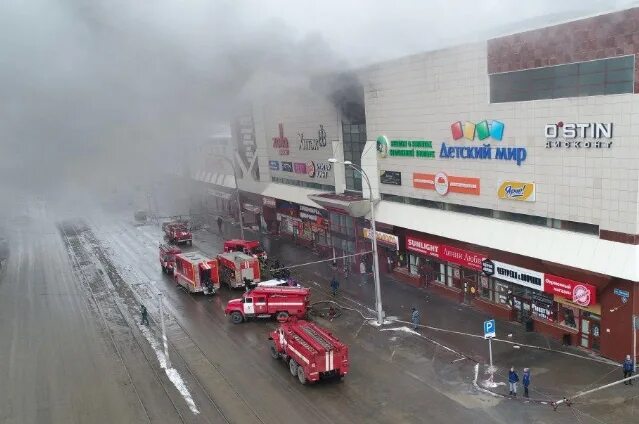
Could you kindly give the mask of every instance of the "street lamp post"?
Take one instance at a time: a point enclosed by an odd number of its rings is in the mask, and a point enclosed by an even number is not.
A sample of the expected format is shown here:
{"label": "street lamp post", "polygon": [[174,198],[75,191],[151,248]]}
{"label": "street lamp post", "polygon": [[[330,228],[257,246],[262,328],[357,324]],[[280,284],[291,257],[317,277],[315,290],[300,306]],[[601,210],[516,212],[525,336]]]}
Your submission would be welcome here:
{"label": "street lamp post", "polygon": [[[360,166],[348,161],[344,161],[343,164],[350,167],[361,174],[367,183],[369,191],[369,198],[371,214],[371,233],[373,253],[373,272],[375,289],[377,321],[379,325],[383,325],[383,315],[381,295],[381,290],[379,274],[379,266],[377,250],[376,225],[375,220],[375,206],[373,198],[372,189],[369,178],[365,171]],[[337,159],[331,158],[327,160],[331,163],[338,163]]]}
{"label": "street lamp post", "polygon": [[241,235],[241,239],[245,240],[244,233],[244,228],[242,214],[242,209],[241,205],[240,196],[239,186],[237,180],[237,174],[235,165],[232,159],[230,159],[224,156],[219,156],[229,163],[233,170],[234,181],[235,183],[237,195],[237,199],[239,222]]}

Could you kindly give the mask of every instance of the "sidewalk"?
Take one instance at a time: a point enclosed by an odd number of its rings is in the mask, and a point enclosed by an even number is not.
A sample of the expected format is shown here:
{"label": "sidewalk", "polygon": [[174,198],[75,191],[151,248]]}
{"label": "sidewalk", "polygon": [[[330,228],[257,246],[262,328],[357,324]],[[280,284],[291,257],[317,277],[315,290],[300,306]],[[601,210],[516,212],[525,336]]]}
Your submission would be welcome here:
{"label": "sidewalk", "polygon": [[[389,320],[410,321],[410,309],[414,306],[421,312],[420,334],[465,356],[473,367],[475,362],[479,364],[478,386],[502,396],[508,395],[507,376],[510,366],[514,366],[521,378],[524,366],[531,369],[531,379],[530,398],[548,402],[621,379],[622,374],[620,365],[577,348],[562,346],[560,342],[540,334],[526,331],[522,325],[510,321],[496,320],[497,338],[492,342],[495,386],[486,384],[489,359],[488,344],[483,338],[483,321],[493,318],[486,313],[400,281],[391,274],[382,273],[380,277],[384,311]],[[246,236],[255,239],[260,239],[270,256],[279,259],[285,266],[319,261],[323,258],[283,237],[273,237],[245,229]],[[358,274],[352,274],[347,281],[339,274],[340,290],[336,300],[351,300],[366,306],[370,311],[361,310],[374,318],[374,286],[372,279],[362,287]],[[316,282],[328,293],[333,272],[330,261],[291,269],[292,275],[303,283]],[[621,384],[589,396],[601,403],[615,396],[632,396],[638,394],[639,380],[632,387]],[[223,238],[215,232],[200,231],[195,235],[197,242],[215,248],[209,241],[239,236],[239,228],[226,226]],[[385,325],[385,328],[411,326],[405,323],[397,322]],[[522,397],[523,389],[520,385],[518,394]]]}

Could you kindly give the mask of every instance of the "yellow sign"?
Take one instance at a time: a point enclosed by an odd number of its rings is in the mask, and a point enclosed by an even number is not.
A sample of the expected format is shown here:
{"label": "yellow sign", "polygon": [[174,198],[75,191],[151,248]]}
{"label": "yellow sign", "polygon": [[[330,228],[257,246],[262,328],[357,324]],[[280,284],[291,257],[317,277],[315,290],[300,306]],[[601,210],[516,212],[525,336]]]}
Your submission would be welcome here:
{"label": "yellow sign", "polygon": [[500,186],[498,190],[498,198],[503,199],[520,201],[535,202],[535,183],[520,182],[514,181],[504,181]]}

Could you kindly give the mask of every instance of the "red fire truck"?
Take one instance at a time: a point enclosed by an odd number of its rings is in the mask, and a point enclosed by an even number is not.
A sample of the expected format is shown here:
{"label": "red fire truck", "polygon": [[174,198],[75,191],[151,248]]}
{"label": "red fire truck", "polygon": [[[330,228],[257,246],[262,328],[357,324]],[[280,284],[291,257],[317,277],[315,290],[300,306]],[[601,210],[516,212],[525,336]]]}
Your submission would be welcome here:
{"label": "red fire truck", "polygon": [[163,224],[163,228],[165,233],[165,238],[171,243],[178,244],[183,243],[187,243],[192,246],[192,234],[187,225],[178,221],[173,223],[167,223]]}
{"label": "red fire truck", "polygon": [[250,255],[255,256],[263,260],[267,260],[267,254],[262,248],[259,241],[255,240],[232,239],[224,241],[224,252],[242,252]]}
{"label": "red fire truck", "polygon": [[311,322],[293,319],[286,322],[281,323],[279,328],[271,333],[269,339],[273,341],[270,348],[272,357],[276,359],[282,359],[288,363],[291,374],[298,377],[301,384],[317,382],[318,380],[332,377],[341,378],[347,374],[349,369],[348,356],[348,347],[337,339],[327,330]]}
{"label": "red fire truck", "polygon": [[175,267],[175,256],[181,253],[181,249],[177,247],[166,244],[159,244],[159,258],[162,269],[163,272],[172,275]]}
{"label": "red fire truck", "polygon": [[282,320],[292,316],[300,318],[305,318],[310,300],[310,288],[284,287],[259,287],[259,286],[243,294],[242,298],[229,300],[225,309],[225,314],[230,316],[231,321],[236,325],[250,318],[264,318],[276,316],[278,320]]}
{"label": "red fire truck", "polygon": [[220,268],[220,280],[231,288],[245,287],[245,279],[249,280],[249,285],[256,285],[260,280],[260,264],[258,259],[241,252],[226,252],[218,255],[218,259]]}
{"label": "red fire truck", "polygon": [[197,292],[201,292],[205,294],[214,294],[220,287],[218,267],[218,260],[208,258],[197,252],[180,253],[175,256],[175,261],[174,278],[177,284],[181,285],[191,293]]}

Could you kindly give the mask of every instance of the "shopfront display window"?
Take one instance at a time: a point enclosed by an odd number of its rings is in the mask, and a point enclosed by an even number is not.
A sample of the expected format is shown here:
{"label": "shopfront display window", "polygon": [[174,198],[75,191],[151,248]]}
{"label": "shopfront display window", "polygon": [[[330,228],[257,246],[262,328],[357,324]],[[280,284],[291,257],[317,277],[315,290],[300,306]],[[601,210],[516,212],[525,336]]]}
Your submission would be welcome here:
{"label": "shopfront display window", "polygon": [[552,322],[556,321],[557,315],[557,304],[553,300],[553,296],[543,293],[533,293],[532,298],[532,312],[533,316],[539,319],[548,321]]}
{"label": "shopfront display window", "polygon": [[409,254],[409,270],[410,274],[417,276],[419,273],[419,268],[421,265],[421,260],[422,258],[418,256],[413,254]]}
{"label": "shopfront display window", "polygon": [[490,301],[494,301],[494,297],[493,293],[494,289],[494,282],[486,276],[481,275],[480,278],[480,293],[481,297]]}
{"label": "shopfront display window", "polygon": [[500,304],[511,306],[510,297],[511,290],[510,289],[511,284],[509,283],[499,281],[495,279],[494,283],[495,291],[495,301]]}
{"label": "shopfront display window", "polygon": [[559,309],[559,322],[560,324],[574,329],[578,329],[579,311],[577,308],[570,307],[565,305],[561,305]]}

